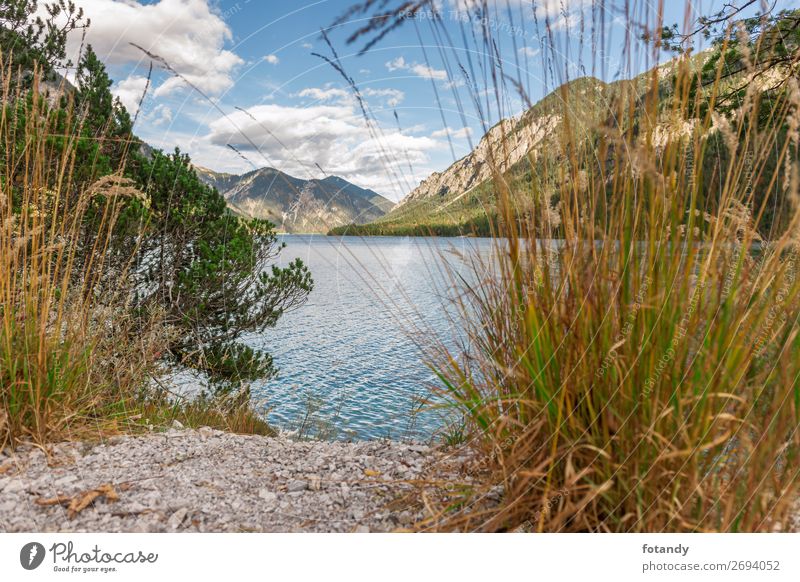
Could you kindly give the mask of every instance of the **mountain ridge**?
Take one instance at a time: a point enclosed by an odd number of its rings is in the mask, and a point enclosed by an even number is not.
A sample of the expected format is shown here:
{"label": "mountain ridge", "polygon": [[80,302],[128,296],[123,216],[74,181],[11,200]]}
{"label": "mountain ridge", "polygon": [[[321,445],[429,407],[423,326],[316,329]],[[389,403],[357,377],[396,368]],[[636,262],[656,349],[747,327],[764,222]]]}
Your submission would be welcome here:
{"label": "mountain ridge", "polygon": [[333,228],[347,224],[363,224],[377,220],[393,208],[394,203],[372,190],[360,187],[338,176],[329,176],[304,180],[270,167],[259,168],[240,175],[212,170],[195,164],[195,170],[202,181],[216,188],[223,196],[231,209],[242,215],[270,220],[283,232],[294,233],[325,233]]}
{"label": "mountain ridge", "polygon": [[[563,83],[518,115],[502,119],[487,130],[473,150],[440,172],[434,172],[423,180],[388,213],[368,224],[353,224],[332,229],[330,234],[381,235],[423,235],[435,234],[446,236],[473,234],[488,237],[496,210],[494,175],[498,170],[507,180],[511,191],[529,192],[535,181],[538,191],[554,195],[557,178],[552,169],[565,162],[556,155],[561,149],[558,143],[567,129],[584,139],[609,116],[611,102],[619,92],[630,90],[641,97],[647,88],[655,69],[662,84],[668,79],[681,61],[675,57],[632,78],[606,82],[591,76],[580,77]],[[689,67],[698,71],[707,58],[706,52],[689,57]],[[516,202],[519,212],[525,212],[532,201],[522,198]],[[569,106],[569,129],[562,126],[565,103]]]}

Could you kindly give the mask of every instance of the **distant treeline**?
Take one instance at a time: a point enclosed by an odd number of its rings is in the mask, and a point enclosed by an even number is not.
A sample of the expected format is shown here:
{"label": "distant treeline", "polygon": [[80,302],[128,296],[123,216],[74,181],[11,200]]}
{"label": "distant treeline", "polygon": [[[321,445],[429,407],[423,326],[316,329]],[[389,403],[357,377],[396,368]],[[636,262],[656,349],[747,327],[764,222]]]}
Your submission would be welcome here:
{"label": "distant treeline", "polygon": [[430,236],[453,237],[462,236],[489,237],[495,232],[496,216],[494,214],[477,217],[467,222],[459,224],[444,224],[440,223],[424,224],[415,224],[391,222],[377,222],[359,225],[353,224],[336,227],[327,232],[329,236]]}

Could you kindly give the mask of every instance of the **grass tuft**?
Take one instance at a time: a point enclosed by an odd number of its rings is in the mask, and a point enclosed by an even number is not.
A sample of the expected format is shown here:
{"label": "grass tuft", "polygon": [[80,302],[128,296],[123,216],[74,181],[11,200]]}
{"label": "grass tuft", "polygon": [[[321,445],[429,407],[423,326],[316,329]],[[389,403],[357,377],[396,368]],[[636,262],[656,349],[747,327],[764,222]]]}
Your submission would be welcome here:
{"label": "grass tuft", "polygon": [[[492,256],[466,255],[473,276],[462,278],[453,266],[451,276],[462,291],[454,301],[469,342],[455,351],[442,345],[429,357],[447,397],[469,423],[470,433],[493,470],[485,490],[503,488],[503,501],[496,507],[477,493],[448,515],[445,527],[474,530],[575,531],[772,531],[786,528],[799,491],[800,415],[800,283],[797,276],[800,229],[797,141],[785,132],[796,132],[800,95],[790,69],[775,67],[770,76],[789,75],[785,84],[767,94],[755,80],[732,111],[717,112],[714,99],[728,88],[724,58],[705,71],[707,83],[695,74],[695,59],[686,54],[672,63],[671,76],[658,69],[629,82],[618,82],[591,122],[585,114],[585,97],[563,90],[553,112],[562,120],[547,157],[535,161],[545,179],[531,181],[529,189],[510,183],[498,168],[492,181],[498,212]],[[760,228],[766,211],[777,195],[785,212],[781,230]],[[756,58],[743,62],[741,74],[758,79]],[[768,62],[758,38],[748,52]],[[493,156],[502,159],[502,141]]]}

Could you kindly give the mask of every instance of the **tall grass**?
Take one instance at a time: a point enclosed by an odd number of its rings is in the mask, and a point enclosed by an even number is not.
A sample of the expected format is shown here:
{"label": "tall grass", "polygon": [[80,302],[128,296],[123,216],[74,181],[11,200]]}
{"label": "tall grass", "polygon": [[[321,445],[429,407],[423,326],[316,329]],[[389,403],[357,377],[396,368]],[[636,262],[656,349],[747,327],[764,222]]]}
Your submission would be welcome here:
{"label": "tall grass", "polygon": [[[792,78],[779,98],[765,102],[753,81],[736,113],[727,118],[715,112],[715,98],[726,89],[721,58],[714,83],[700,87],[688,54],[673,63],[674,81],[667,92],[662,69],[630,83],[618,83],[596,119],[587,126],[585,97],[563,86],[559,91],[561,128],[549,145],[554,155],[546,169],[556,188],[513,189],[498,170],[493,181],[499,213],[493,256],[468,255],[473,277],[454,276],[463,292],[455,301],[469,342],[461,351],[440,346],[429,358],[447,396],[469,421],[477,445],[484,453],[493,478],[486,486],[502,486],[505,496],[499,507],[485,502],[481,489],[449,508],[445,526],[459,529],[547,531],[765,531],[787,529],[799,489],[800,364],[798,250],[797,120],[800,115],[800,89]],[[787,228],[764,241],[758,233],[768,197],[757,198],[753,183],[777,189],[789,209]],[[710,157],[712,141],[725,141],[728,163]],[[703,171],[718,172],[718,191],[709,191]],[[750,63],[743,78],[758,78]],[[560,219],[554,222],[553,199]],[[661,30],[657,18],[650,30]]]}
{"label": "tall grass", "polygon": [[[106,261],[110,239],[124,197],[142,195],[117,175],[76,183],[73,178],[82,150],[82,121],[79,109],[71,103],[74,92],[67,87],[44,86],[41,75],[34,71],[30,87],[22,72],[3,65],[0,134],[2,156],[0,172],[0,417],[0,447],[27,439],[43,441],[100,431],[116,430],[125,420],[146,368],[153,363],[157,344],[146,332],[139,336],[132,333],[133,323],[125,309],[125,263],[111,271]],[[51,107],[62,97],[70,102],[66,108]]]}
{"label": "tall grass", "polygon": [[[164,371],[161,356],[167,349],[173,332],[158,307],[133,309],[136,288],[130,276],[137,242],[147,235],[147,224],[140,224],[138,232],[114,228],[133,197],[148,207],[148,197],[124,174],[129,153],[139,143],[132,135],[120,162],[110,175],[99,161],[98,148],[109,136],[91,135],[84,129],[86,107],[76,101],[76,90],[66,83],[56,86],[36,71],[23,72],[5,64],[0,69],[2,111],[0,115],[0,449],[29,439],[43,444],[60,439],[96,438],[109,434],[169,426],[176,420],[188,427],[206,426],[241,433],[272,434],[272,429],[255,411],[248,399],[186,399],[159,388],[157,378]],[[121,230],[126,239],[117,238]]]}

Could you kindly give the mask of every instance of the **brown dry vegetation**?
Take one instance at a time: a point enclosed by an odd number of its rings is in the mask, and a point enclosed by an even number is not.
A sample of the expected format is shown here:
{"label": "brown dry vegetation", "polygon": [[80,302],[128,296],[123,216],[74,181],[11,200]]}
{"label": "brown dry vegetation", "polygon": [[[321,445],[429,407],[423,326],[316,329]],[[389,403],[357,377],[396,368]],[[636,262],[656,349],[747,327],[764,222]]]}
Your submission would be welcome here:
{"label": "brown dry vegetation", "polygon": [[144,314],[130,309],[129,260],[107,261],[112,233],[125,197],[146,197],[122,176],[125,162],[115,172],[84,185],[72,181],[86,136],[81,132],[82,117],[72,103],[61,109],[52,109],[45,95],[61,94],[65,87],[39,87],[41,75],[33,73],[32,92],[22,92],[21,72],[6,64],[2,68],[2,111],[0,133],[4,153],[0,168],[0,448],[27,440],[44,443],[56,440],[97,438],[105,435],[170,425],[175,419],[190,427],[206,425],[235,432],[270,433],[270,429],[244,401],[229,405],[208,398],[187,403],[152,388],[151,378],[159,373],[159,362],[171,333],[157,309]]}
{"label": "brown dry vegetation", "polygon": [[[467,256],[476,283],[465,283],[454,268],[451,281],[463,291],[455,301],[468,341],[462,351],[439,346],[429,358],[443,385],[443,394],[466,419],[489,472],[485,486],[450,501],[427,527],[466,530],[585,531],[774,531],[788,528],[800,487],[800,384],[800,282],[797,275],[800,228],[797,155],[800,94],[794,68],[779,66],[770,74],[786,77],[779,90],[766,95],[757,81],[749,84],[735,110],[719,114],[714,101],[727,89],[724,58],[719,61],[713,82],[700,85],[688,55],[676,61],[670,93],[655,67],[636,84],[622,84],[597,125],[578,132],[581,98],[563,89],[559,111],[563,121],[555,144],[557,162],[546,169],[557,185],[556,191],[521,190],[497,170],[493,182],[499,213],[493,257]],[[786,228],[765,242],[758,229],[768,198],[753,192],[753,182],[776,188],[789,211]],[[767,61],[761,41],[730,34],[722,50],[739,41],[745,77],[759,77],[758,62]],[[730,161],[722,165],[708,158],[711,141],[723,136]],[[551,45],[549,59],[568,78],[567,48]],[[702,173],[710,167],[719,174],[719,193],[705,191]],[[505,493],[500,507],[484,503],[486,492],[500,485]],[[648,29],[661,30],[660,16],[655,15]],[[519,200],[526,201],[527,214],[518,213]],[[554,224],[553,198],[560,224]],[[510,89],[500,82],[497,93]]]}

